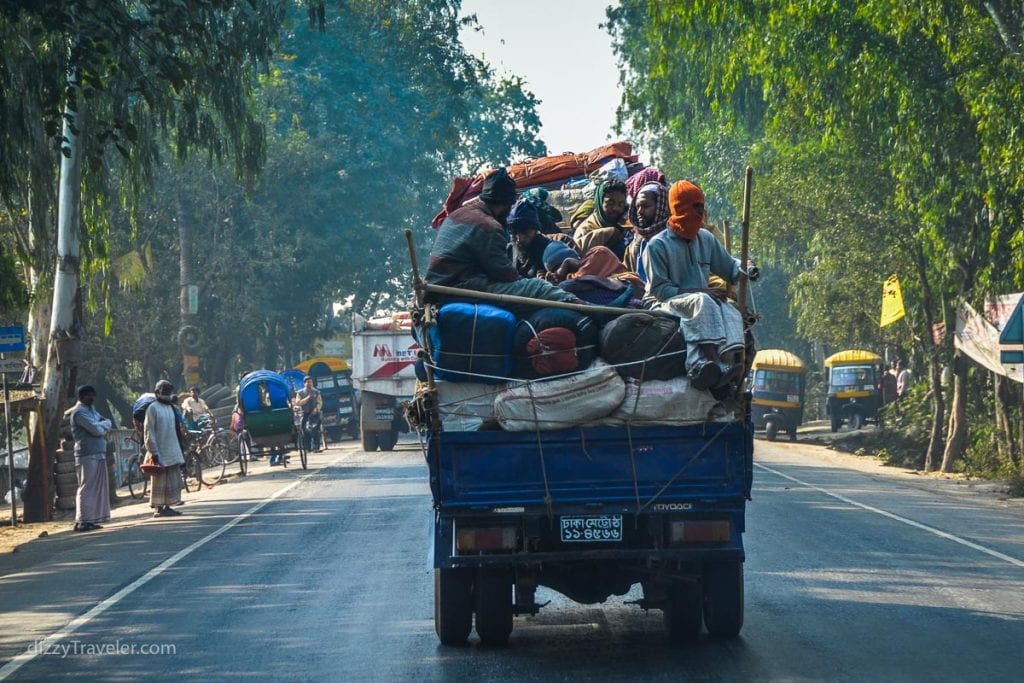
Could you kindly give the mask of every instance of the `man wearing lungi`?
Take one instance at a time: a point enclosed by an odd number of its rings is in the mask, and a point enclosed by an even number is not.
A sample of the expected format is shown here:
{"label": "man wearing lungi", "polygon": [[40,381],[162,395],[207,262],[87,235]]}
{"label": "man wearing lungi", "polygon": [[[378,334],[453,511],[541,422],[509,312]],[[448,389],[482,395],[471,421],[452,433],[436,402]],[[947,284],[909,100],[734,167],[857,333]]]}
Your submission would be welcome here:
{"label": "man wearing lungi", "polygon": [[159,473],[152,475],[151,490],[151,506],[154,510],[154,517],[177,516],[182,513],[170,506],[182,503],[181,494],[184,483],[181,468],[185,461],[179,440],[176,409],[173,404],[174,396],[174,386],[166,380],[161,380],[156,385],[154,391],[156,400],[147,407],[144,425],[144,443],[146,450],[154,456],[163,468]]}
{"label": "man wearing lungi", "polygon": [[113,428],[112,422],[99,414],[93,406],[96,398],[96,389],[88,384],[78,388],[78,401],[70,412],[70,423],[75,444],[74,449],[77,476],[79,484],[76,495],[76,520],[74,531],[90,531],[102,528],[99,523],[110,519],[110,502],[108,476],[106,464],[107,435]]}

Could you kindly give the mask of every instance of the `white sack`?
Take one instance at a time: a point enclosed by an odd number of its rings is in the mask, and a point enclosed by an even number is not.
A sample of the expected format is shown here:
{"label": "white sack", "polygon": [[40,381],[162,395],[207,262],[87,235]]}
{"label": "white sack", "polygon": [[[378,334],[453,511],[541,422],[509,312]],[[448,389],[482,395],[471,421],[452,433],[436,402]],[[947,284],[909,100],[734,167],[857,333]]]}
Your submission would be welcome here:
{"label": "white sack", "polygon": [[438,381],[434,383],[437,391],[438,405],[443,431],[479,431],[483,423],[494,420],[494,405],[496,393],[504,389],[504,385]]}
{"label": "white sack", "polygon": [[494,412],[502,428],[509,431],[555,430],[586,423],[607,416],[619,406],[625,393],[625,384],[616,369],[598,360],[587,370],[566,378],[526,382],[514,385],[499,394],[495,401]]}
{"label": "white sack", "polygon": [[691,387],[687,378],[678,377],[667,380],[649,380],[641,383],[634,379],[627,380],[623,400],[617,409],[607,418],[600,422],[605,425],[621,425],[629,422],[634,425],[674,425],[706,421],[712,408],[718,403],[709,392],[695,389]]}

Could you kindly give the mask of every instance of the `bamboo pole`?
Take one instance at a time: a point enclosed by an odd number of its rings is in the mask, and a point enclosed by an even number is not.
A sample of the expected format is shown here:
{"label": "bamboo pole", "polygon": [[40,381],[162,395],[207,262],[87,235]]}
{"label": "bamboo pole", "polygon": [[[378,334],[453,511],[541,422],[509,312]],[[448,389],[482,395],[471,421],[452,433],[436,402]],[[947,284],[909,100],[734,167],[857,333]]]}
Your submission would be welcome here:
{"label": "bamboo pole", "polygon": [[[429,305],[425,304],[423,290],[424,284],[420,276],[412,233],[411,229],[405,229],[405,235],[413,276],[413,285],[418,306],[424,310],[422,349],[426,353],[428,361],[432,356],[432,350],[430,346],[430,337],[427,329],[432,323]],[[435,382],[433,370],[430,363],[426,361],[425,365],[428,389],[432,392],[435,388]],[[433,413],[432,418],[438,417]]]}
{"label": "bamboo pole", "polygon": [[741,231],[741,275],[738,292],[738,303],[745,322],[747,321],[748,311],[747,302],[748,296],[749,278],[747,272],[747,266],[749,258],[749,244],[750,212],[753,169],[748,166],[745,173]]}
{"label": "bamboo pole", "polygon": [[[741,352],[741,365],[746,371],[747,363],[746,355],[748,328],[752,323],[749,322],[747,301],[748,297],[749,279],[748,271],[749,251],[750,213],[753,173],[753,168],[749,166],[745,170],[741,233],[741,274],[738,292],[738,302],[742,318],[744,322],[744,342]],[[742,390],[745,379],[740,382],[741,388],[737,411],[737,419],[745,419],[748,409],[746,398],[746,392]]]}
{"label": "bamboo pole", "polygon": [[569,302],[545,300],[506,294],[502,294],[424,283],[420,286],[424,292],[456,297],[511,304],[531,306],[539,308],[557,308],[571,310],[585,314],[619,316],[630,313],[644,312],[664,317],[676,317],[670,312],[659,310],[645,310],[621,308],[587,304],[578,304]]}

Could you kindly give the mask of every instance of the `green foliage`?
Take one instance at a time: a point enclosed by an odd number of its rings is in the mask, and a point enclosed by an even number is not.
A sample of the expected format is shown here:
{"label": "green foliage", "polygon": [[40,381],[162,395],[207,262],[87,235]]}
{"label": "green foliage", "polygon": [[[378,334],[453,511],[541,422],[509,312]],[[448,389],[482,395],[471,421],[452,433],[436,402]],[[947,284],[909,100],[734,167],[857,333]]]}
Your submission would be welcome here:
{"label": "green foliage", "polygon": [[18,266],[11,253],[0,242],[0,319],[5,319],[22,312],[28,307],[28,294],[18,272]]}
{"label": "green foliage", "polygon": [[[938,351],[927,345],[930,324],[947,318],[947,306],[963,298],[975,304],[988,294],[1012,291],[1024,284],[1021,253],[1024,168],[1020,121],[1024,112],[1020,7],[1003,1],[966,6],[932,0],[914,4],[885,0],[834,1],[830,0],[668,3],[627,0],[608,12],[608,25],[622,63],[625,95],[619,114],[620,126],[635,129],[670,172],[691,174],[718,197],[717,211],[735,216],[739,168],[748,162],[757,169],[751,234],[753,253],[785,272],[796,332],[804,340],[831,347],[916,348],[937,364],[951,352],[949,341]],[[906,322],[881,329],[877,325],[881,283],[893,272],[901,278],[907,311]]]}
{"label": "green foliage", "polygon": [[515,77],[496,80],[488,66],[464,52],[457,38],[457,2],[351,3],[324,16],[323,30],[309,26],[299,10],[293,10],[278,54],[260,80],[256,114],[267,123],[266,164],[261,176],[249,184],[240,183],[227,172],[193,160],[181,165],[165,161],[154,170],[154,183],[161,191],[146,195],[138,207],[134,229],[126,210],[112,214],[111,250],[120,287],[114,287],[111,306],[114,353],[93,359],[89,371],[136,390],[162,374],[176,375],[179,361],[174,335],[178,327],[177,224],[187,220],[194,234],[193,278],[200,290],[198,325],[204,338],[198,351],[206,382],[232,381],[243,367],[281,367],[293,363],[320,338],[332,336],[327,310],[332,303],[351,301],[357,311],[404,307],[410,280],[404,228],[413,229],[423,255],[434,236],[429,224],[447,192],[452,175],[526,154],[543,154],[535,99]]}

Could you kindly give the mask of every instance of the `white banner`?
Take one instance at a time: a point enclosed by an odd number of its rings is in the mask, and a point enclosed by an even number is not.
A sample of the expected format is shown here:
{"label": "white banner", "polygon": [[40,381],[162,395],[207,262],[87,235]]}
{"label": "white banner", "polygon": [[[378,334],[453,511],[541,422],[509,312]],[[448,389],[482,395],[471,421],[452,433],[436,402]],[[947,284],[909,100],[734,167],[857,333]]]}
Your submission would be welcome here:
{"label": "white banner", "polygon": [[1000,331],[1021,297],[1020,293],[996,298],[994,302],[985,303],[986,316],[979,315],[969,304],[963,303],[958,308],[954,341],[955,347],[989,370],[1019,382],[1024,382],[1024,365],[1003,365],[1000,361],[1000,352],[999,337]]}

